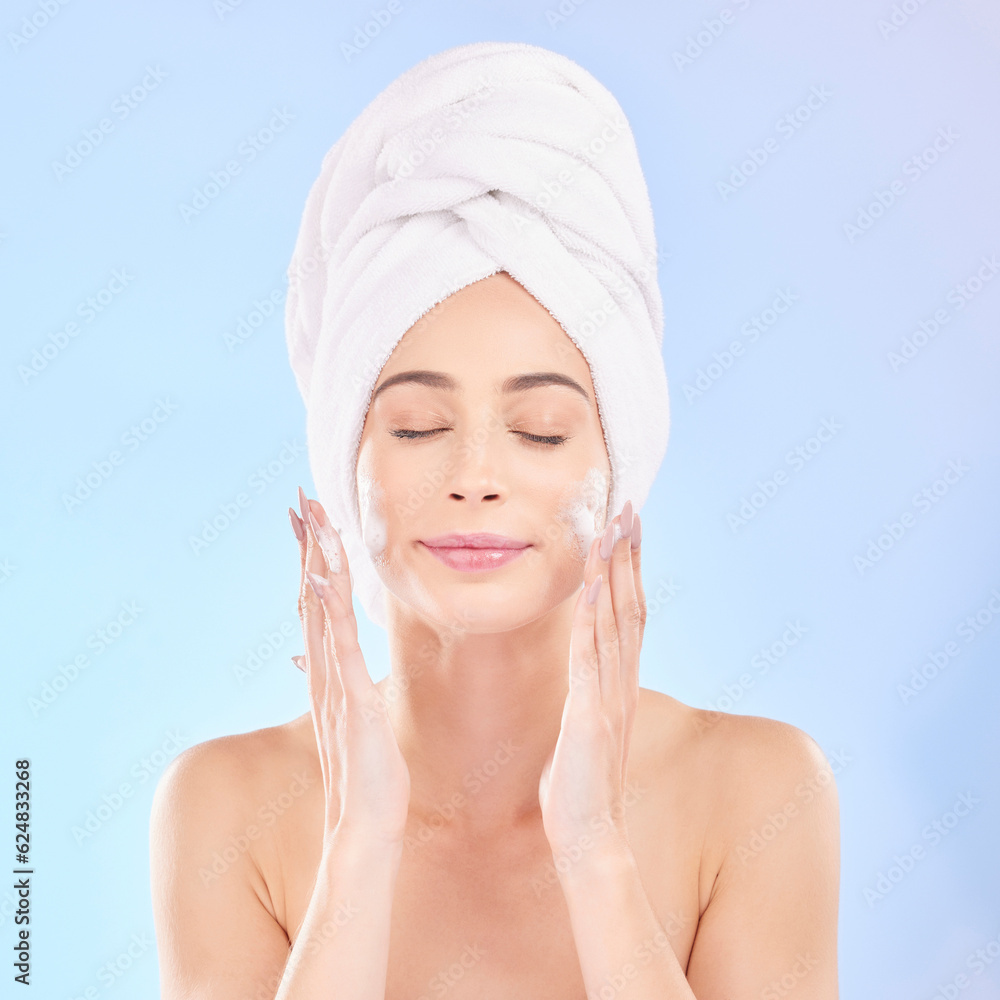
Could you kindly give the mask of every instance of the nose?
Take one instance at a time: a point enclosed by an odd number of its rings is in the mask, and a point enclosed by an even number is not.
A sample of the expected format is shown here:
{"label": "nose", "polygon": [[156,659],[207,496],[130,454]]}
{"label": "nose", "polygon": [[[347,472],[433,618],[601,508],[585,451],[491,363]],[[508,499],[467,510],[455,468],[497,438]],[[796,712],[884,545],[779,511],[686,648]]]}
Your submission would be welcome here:
{"label": "nose", "polygon": [[470,434],[460,446],[453,461],[454,467],[449,476],[451,480],[449,498],[474,504],[502,502],[507,493],[503,480],[504,474],[504,464],[500,453],[506,428],[502,423],[494,418],[485,420],[474,434]]}

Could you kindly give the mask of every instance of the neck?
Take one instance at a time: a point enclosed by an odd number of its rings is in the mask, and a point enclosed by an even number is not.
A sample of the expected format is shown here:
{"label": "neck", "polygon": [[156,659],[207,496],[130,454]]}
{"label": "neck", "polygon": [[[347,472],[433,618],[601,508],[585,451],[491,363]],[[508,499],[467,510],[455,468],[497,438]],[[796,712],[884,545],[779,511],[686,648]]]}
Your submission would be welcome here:
{"label": "neck", "polygon": [[539,822],[538,784],[542,768],[558,737],[568,686],[569,645],[575,596],[527,626],[498,633],[472,634],[418,619],[393,602],[389,610],[390,676],[380,683],[400,749],[409,767],[411,783],[410,815],[435,829],[447,825],[454,833],[487,836],[493,831]]}

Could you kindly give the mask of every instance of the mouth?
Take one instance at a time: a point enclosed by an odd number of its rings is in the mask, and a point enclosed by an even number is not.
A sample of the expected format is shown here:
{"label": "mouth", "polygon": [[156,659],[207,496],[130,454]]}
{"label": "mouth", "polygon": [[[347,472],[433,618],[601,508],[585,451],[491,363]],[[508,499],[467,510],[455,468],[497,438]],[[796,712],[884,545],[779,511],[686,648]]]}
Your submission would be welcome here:
{"label": "mouth", "polygon": [[422,545],[436,558],[450,568],[465,572],[481,572],[501,567],[515,560],[530,547],[530,543],[505,536],[487,533],[449,534],[421,541]]}

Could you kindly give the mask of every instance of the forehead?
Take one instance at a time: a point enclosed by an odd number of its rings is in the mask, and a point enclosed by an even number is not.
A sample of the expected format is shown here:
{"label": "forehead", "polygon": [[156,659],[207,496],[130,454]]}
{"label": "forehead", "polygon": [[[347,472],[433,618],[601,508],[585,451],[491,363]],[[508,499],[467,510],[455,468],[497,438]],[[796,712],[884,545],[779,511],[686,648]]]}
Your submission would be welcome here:
{"label": "forehead", "polygon": [[460,289],[437,305],[411,327],[400,341],[379,375],[376,390],[386,381],[401,372],[418,369],[445,372],[454,376],[461,388],[492,388],[511,375],[540,371],[562,373],[582,385],[593,401],[594,391],[589,366],[585,358],[551,314],[528,292],[504,271]]}

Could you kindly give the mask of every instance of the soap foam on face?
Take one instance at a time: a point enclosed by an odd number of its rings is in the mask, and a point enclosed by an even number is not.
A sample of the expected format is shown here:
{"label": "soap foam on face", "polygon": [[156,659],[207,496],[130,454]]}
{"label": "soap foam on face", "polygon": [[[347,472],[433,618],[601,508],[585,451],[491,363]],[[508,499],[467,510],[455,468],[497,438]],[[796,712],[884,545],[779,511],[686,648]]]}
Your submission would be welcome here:
{"label": "soap foam on face", "polygon": [[359,491],[359,505],[362,528],[362,535],[364,544],[373,561],[385,550],[387,543],[387,523],[381,513],[385,492],[379,483],[367,475],[358,475]]}
{"label": "soap foam on face", "polygon": [[558,515],[561,520],[567,524],[581,558],[586,558],[590,545],[604,527],[608,484],[608,479],[599,467],[591,467],[582,480],[572,484],[570,494],[561,507]]}

